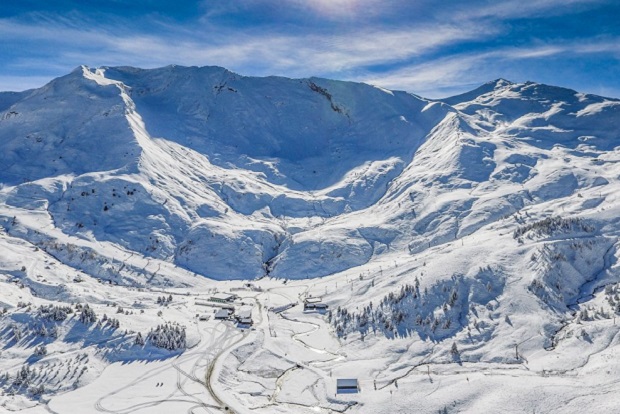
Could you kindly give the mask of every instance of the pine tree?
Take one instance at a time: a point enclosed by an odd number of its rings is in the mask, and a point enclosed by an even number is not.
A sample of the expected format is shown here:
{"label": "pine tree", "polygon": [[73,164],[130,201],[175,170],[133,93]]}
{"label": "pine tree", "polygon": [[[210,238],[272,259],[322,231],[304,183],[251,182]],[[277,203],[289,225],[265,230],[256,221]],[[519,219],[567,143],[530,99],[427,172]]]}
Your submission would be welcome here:
{"label": "pine tree", "polygon": [[144,338],[140,332],[139,331],[134,341],[134,344],[138,346],[144,346],[145,344]]}
{"label": "pine tree", "polygon": [[79,319],[82,323],[87,324],[93,323],[97,321],[97,317],[93,309],[88,306],[90,305],[86,304],[82,309],[80,314]]}
{"label": "pine tree", "polygon": [[451,349],[451,351],[450,351],[453,356],[455,356],[459,355],[459,351],[456,342],[453,342]]}
{"label": "pine tree", "polygon": [[43,356],[47,355],[47,349],[45,345],[40,345],[36,348],[35,349],[34,354],[37,356]]}
{"label": "pine tree", "polygon": [[18,325],[12,325],[12,330],[13,336],[17,342],[18,341],[22,339],[23,333],[21,329]]}
{"label": "pine tree", "polygon": [[14,386],[19,387],[26,385],[30,382],[30,377],[32,372],[29,367],[30,366],[24,365],[16,374],[13,384]]}

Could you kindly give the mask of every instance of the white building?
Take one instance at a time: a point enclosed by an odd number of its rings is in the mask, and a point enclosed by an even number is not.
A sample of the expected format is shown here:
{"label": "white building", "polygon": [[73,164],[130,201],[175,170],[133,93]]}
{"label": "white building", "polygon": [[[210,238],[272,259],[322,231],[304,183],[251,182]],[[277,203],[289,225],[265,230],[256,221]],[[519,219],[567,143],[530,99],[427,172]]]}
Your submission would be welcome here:
{"label": "white building", "polygon": [[239,324],[247,325],[251,325],[253,324],[252,315],[252,308],[245,308],[238,311],[235,316]]}
{"label": "white building", "polygon": [[231,314],[231,310],[227,309],[222,308],[224,309],[219,309],[215,314],[214,318],[217,320],[224,320],[229,318]]}
{"label": "white building", "polygon": [[228,293],[224,293],[223,292],[219,293],[216,293],[211,295],[209,299],[211,301],[221,303],[225,303],[232,302],[236,297],[236,295]]}

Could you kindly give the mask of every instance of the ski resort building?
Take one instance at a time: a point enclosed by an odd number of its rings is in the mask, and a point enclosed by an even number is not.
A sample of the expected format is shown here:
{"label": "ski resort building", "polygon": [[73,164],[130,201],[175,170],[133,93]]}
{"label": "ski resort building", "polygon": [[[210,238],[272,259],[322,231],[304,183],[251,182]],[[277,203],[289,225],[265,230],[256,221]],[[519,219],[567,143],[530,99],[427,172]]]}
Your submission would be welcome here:
{"label": "ski resort building", "polygon": [[216,293],[212,295],[211,295],[209,299],[209,300],[213,302],[224,303],[228,303],[233,301],[236,297],[236,295],[228,293]]}
{"label": "ski resort building", "polygon": [[252,309],[243,309],[245,310],[240,310],[235,316],[239,324],[247,325],[251,325],[253,324],[252,315]]}
{"label": "ski resort building", "polygon": [[328,307],[328,305],[322,302],[322,298],[320,297],[307,297],[304,301],[304,311],[309,310],[326,310]]}
{"label": "ski resort building", "polygon": [[345,393],[357,393],[360,391],[358,381],[357,379],[337,379],[336,393],[342,394]]}
{"label": "ski resort building", "polygon": [[231,314],[231,311],[228,309],[221,308],[223,309],[220,309],[215,313],[214,318],[217,320],[224,320],[229,318]]}
{"label": "ski resort building", "polygon": [[320,302],[316,302],[318,303],[304,303],[304,311],[309,310],[316,310],[323,311],[327,309],[328,307],[328,305],[324,303]]}

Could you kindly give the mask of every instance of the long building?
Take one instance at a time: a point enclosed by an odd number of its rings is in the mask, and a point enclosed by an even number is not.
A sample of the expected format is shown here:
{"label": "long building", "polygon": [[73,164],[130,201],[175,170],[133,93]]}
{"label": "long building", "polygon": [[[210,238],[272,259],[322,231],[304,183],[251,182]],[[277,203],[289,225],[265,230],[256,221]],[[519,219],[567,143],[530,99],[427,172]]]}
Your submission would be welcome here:
{"label": "long building", "polygon": [[220,292],[218,293],[212,294],[209,299],[209,300],[213,302],[224,303],[228,303],[233,301],[236,297],[236,295],[228,293],[224,293]]}

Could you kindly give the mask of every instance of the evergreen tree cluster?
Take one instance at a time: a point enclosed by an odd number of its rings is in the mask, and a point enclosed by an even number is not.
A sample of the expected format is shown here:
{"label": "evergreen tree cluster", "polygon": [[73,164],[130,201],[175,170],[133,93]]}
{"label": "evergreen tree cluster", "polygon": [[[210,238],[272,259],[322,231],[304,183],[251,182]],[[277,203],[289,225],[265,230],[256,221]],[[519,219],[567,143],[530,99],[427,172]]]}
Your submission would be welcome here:
{"label": "evergreen tree cluster", "polygon": [[20,341],[24,335],[24,333],[22,329],[19,325],[15,324],[12,324],[11,329],[13,337],[15,340],[16,341]]}
{"label": "evergreen tree cluster", "polygon": [[157,300],[157,304],[164,305],[168,304],[169,303],[173,300],[171,293],[167,298],[164,296],[158,297]]}
{"label": "evergreen tree cluster", "polygon": [[79,315],[79,319],[81,323],[87,324],[91,324],[96,322],[97,320],[97,316],[93,309],[87,304],[82,307],[81,306],[81,311]]}
{"label": "evergreen tree cluster", "polygon": [[108,318],[107,314],[104,314],[100,321],[98,322],[98,326],[100,327],[104,325],[113,329],[117,329],[120,327],[120,323],[118,319],[114,318]]}
{"label": "evergreen tree cluster", "polygon": [[20,387],[27,386],[30,384],[33,374],[33,372],[28,365],[23,365],[21,369],[16,372],[15,378],[13,382],[13,386],[18,388]]}
{"label": "evergreen tree cluster", "polygon": [[47,349],[45,345],[40,345],[35,348],[34,353],[35,356],[43,356],[47,355]]}
{"label": "evergreen tree cluster", "polygon": [[162,325],[158,325],[156,329],[150,331],[146,340],[155,347],[161,348],[172,351],[172,350],[185,349],[186,347],[186,333],[185,328],[178,325],[166,324]]}
{"label": "evergreen tree cluster", "polygon": [[141,333],[139,332],[138,332],[135,338],[134,343],[137,346],[143,346],[145,345],[145,341]]}
{"label": "evergreen tree cluster", "polygon": [[40,396],[45,393],[45,387],[43,384],[39,384],[39,385],[31,387],[29,390],[29,392],[32,396],[36,398]]}
{"label": "evergreen tree cluster", "polygon": [[620,289],[618,283],[613,285],[606,285],[605,290],[606,299],[608,303],[611,308],[616,314],[620,314]]}
{"label": "evergreen tree cluster", "polygon": [[45,306],[41,305],[38,310],[39,315],[44,318],[53,321],[60,322],[66,320],[69,314],[73,313],[72,307],[68,306],[59,306],[53,305]]}
{"label": "evergreen tree cluster", "polygon": [[345,308],[339,306],[335,312],[330,311],[327,316],[329,322],[333,325],[338,336],[345,336],[352,332],[359,331],[362,337],[370,333],[381,333],[387,337],[408,336],[415,332],[421,337],[441,340],[451,336],[466,325],[470,306],[476,305],[472,301],[484,305],[497,296],[501,291],[498,287],[502,278],[493,277],[493,271],[488,268],[480,268],[480,274],[485,277],[466,278],[461,275],[455,275],[450,279],[441,281],[428,288],[420,289],[420,283],[417,277],[414,284],[405,284],[396,292],[389,292],[376,306],[371,302],[360,310],[352,312]]}
{"label": "evergreen tree cluster", "polygon": [[513,233],[513,238],[517,239],[520,238],[530,231],[539,236],[547,235],[548,236],[560,233],[582,232],[591,233],[595,231],[594,227],[586,223],[583,219],[574,217],[572,218],[550,217],[540,221],[518,227]]}
{"label": "evergreen tree cluster", "polygon": [[14,378],[11,382],[11,378],[8,372],[0,376],[0,384],[9,388],[10,392],[12,393],[17,391],[29,393],[32,397],[37,398],[41,396],[45,392],[45,388],[43,384],[36,384],[36,370],[31,369],[29,365],[23,365],[16,373]]}
{"label": "evergreen tree cluster", "polygon": [[611,284],[606,286],[604,291],[605,301],[603,305],[599,307],[592,305],[581,305],[580,310],[577,315],[577,322],[582,322],[605,319],[611,319],[620,315],[620,284]]}
{"label": "evergreen tree cluster", "polygon": [[35,332],[38,336],[42,337],[57,338],[58,336],[58,330],[56,326],[54,325],[48,328],[45,324],[41,323],[35,330]]}

